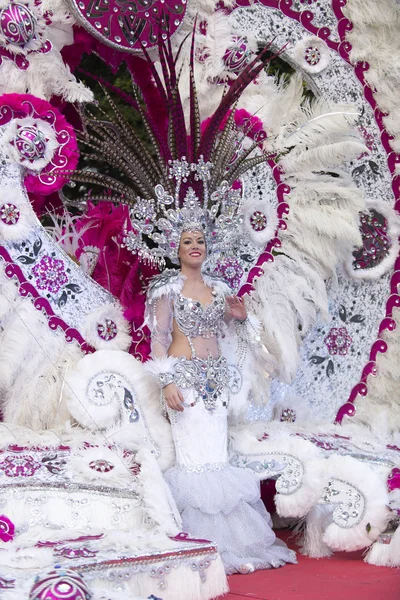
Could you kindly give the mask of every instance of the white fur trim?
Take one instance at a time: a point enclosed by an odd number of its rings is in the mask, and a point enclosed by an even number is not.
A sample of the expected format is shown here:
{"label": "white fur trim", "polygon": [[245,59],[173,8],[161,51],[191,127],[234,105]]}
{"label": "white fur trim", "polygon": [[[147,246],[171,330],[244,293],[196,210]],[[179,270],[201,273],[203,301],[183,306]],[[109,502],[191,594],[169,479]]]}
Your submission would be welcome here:
{"label": "white fur trim", "polygon": [[163,478],[155,457],[146,449],[142,448],[138,453],[136,458],[141,466],[140,473],[138,477],[139,486],[143,495],[143,508],[150,519],[158,525],[161,530],[171,536],[177,535],[182,529],[182,520],[172,495],[169,487]]}
{"label": "white fur trim", "polygon": [[160,385],[157,379],[158,376],[164,373],[174,373],[174,369],[178,359],[174,357],[168,356],[161,358],[155,358],[147,361],[144,365],[145,370],[156,379],[158,384]]}
{"label": "white fur trim", "polygon": [[384,531],[391,517],[391,513],[387,506],[388,502],[388,495],[386,483],[387,476],[383,477],[372,469],[369,465],[363,463],[350,456],[337,456],[330,457],[327,461],[326,470],[331,478],[348,483],[361,493],[365,500],[365,510],[360,521],[356,526],[345,528],[339,526],[333,522],[328,525],[323,535],[323,542],[333,550],[353,551],[367,547]]}
{"label": "white fur trim", "polygon": [[[320,38],[316,36],[307,36],[298,41],[294,47],[293,52],[295,60],[300,67],[302,69],[308,73],[313,74],[319,73],[327,67],[331,59],[330,50],[326,43]],[[317,64],[310,64],[306,58],[306,53],[315,49]]]}
{"label": "white fur trim", "polygon": [[396,567],[400,567],[400,527],[397,527],[392,536],[390,543],[383,543],[378,539],[370,548],[365,558],[366,562],[377,566]]}
{"label": "white fur trim", "polygon": [[[68,463],[67,472],[72,481],[87,482],[96,482],[105,486],[122,488],[129,485],[129,489],[136,487],[134,478],[130,470],[132,463],[137,461],[130,457],[129,459],[123,457],[123,452],[116,447],[111,449],[103,445],[93,448],[85,448],[74,453],[71,459]],[[101,471],[99,468],[95,469],[90,464],[99,461],[104,461],[109,464],[110,470]]]}
{"label": "white fur trim", "polygon": [[[254,244],[259,247],[265,247],[268,242],[273,238],[278,227],[278,218],[276,212],[276,208],[267,202],[266,201],[253,200],[244,203],[243,210],[245,221],[245,229]],[[252,226],[250,221],[252,214],[257,211],[259,211],[264,214],[267,220],[266,228],[260,231],[256,231]]]}
{"label": "white fur trim", "polygon": [[[88,343],[98,350],[128,350],[132,341],[129,333],[130,327],[128,322],[124,319],[121,307],[117,305],[105,304],[88,314],[83,325],[82,330],[83,335]],[[100,337],[98,330],[99,325],[104,328],[108,326],[114,327],[115,324],[117,334],[111,339],[107,340]]]}
{"label": "white fur trim", "polygon": [[[128,449],[137,450],[141,447],[145,447],[154,452],[162,469],[170,468],[174,461],[174,448],[169,424],[162,415],[159,403],[159,385],[155,380],[146,370],[143,364],[127,353],[120,351],[110,351],[100,350],[93,354],[85,356],[68,375],[64,389],[63,399],[73,416],[80,424],[93,430],[107,428],[107,438],[112,442],[118,443]],[[93,404],[88,400],[87,393],[89,382],[99,374],[104,372],[117,374],[123,378],[132,393],[135,407],[139,413],[139,419],[133,423],[129,421],[129,411],[123,404],[123,392],[119,391],[111,399],[110,404],[99,406]]]}

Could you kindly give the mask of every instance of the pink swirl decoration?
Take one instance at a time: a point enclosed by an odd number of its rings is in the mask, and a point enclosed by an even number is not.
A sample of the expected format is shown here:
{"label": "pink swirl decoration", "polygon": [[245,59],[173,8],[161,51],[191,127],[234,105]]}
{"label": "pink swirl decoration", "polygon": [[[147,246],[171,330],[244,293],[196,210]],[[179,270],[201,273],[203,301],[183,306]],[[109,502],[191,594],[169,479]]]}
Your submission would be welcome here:
{"label": "pink swirl decoration", "polygon": [[9,518],[4,515],[0,515],[0,539],[4,542],[8,542],[13,540],[15,533],[15,526]]}
{"label": "pink swirl decoration", "polygon": [[11,2],[0,11],[0,32],[9,43],[24,48],[29,42],[35,38],[36,22],[35,16],[33,14],[25,5]]}
{"label": "pink swirl decoration", "polygon": [[20,128],[14,142],[18,149],[25,153],[27,152],[32,156],[43,156],[46,140],[40,131],[40,125],[42,121],[52,128],[58,145],[54,151],[53,157],[47,165],[39,172],[32,172],[27,169],[24,183],[28,192],[44,195],[48,195],[62,188],[68,179],[60,175],[61,172],[74,170],[78,164],[79,153],[75,134],[73,128],[61,113],[48,102],[28,94],[5,94],[0,97],[0,126],[3,126],[15,119],[23,119],[29,117],[35,120],[35,128],[29,127]]}
{"label": "pink swirl decoration", "polygon": [[92,595],[88,587],[79,574],[69,569],[56,568],[56,569],[48,573],[42,578],[38,577],[30,591],[29,600],[90,600]]}
{"label": "pink swirl decoration", "polygon": [[400,489],[400,469],[398,468],[393,468],[391,472],[388,477],[388,487],[389,491],[393,491],[399,489]]}

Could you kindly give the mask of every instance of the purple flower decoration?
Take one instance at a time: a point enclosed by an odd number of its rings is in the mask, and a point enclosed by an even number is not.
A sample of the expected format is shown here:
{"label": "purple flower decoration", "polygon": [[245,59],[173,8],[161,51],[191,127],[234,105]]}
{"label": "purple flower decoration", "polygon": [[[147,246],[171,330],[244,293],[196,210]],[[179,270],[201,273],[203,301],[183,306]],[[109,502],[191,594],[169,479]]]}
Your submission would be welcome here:
{"label": "purple flower decoration", "polygon": [[4,542],[8,542],[13,540],[15,532],[15,526],[9,518],[4,515],[0,515],[0,539]]}
{"label": "purple flower decoration", "polygon": [[400,469],[398,468],[393,468],[388,478],[388,483],[387,481],[389,491],[393,491],[396,489],[400,489]]}
{"label": "purple flower decoration", "polygon": [[35,276],[38,289],[43,290],[48,290],[50,293],[55,294],[68,282],[68,278],[65,272],[64,264],[62,260],[56,259],[46,254],[32,270],[32,272]]}
{"label": "purple flower decoration", "polygon": [[229,284],[232,289],[236,289],[240,284],[241,278],[244,272],[244,271],[239,261],[234,257],[228,257],[217,262],[215,272],[219,275]]}
{"label": "purple flower decoration", "polygon": [[339,328],[332,328],[329,332],[327,336],[325,337],[324,342],[328,349],[330,355],[346,355],[352,343],[352,339],[348,333],[345,327]]}

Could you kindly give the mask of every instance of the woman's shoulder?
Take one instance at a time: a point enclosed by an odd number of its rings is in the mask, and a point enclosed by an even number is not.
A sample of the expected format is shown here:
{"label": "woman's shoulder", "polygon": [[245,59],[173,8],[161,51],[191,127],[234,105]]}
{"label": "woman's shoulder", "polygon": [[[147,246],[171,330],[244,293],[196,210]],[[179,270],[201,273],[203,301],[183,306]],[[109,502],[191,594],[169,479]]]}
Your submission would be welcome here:
{"label": "woman's shoulder", "polygon": [[147,299],[149,303],[163,296],[170,296],[179,293],[182,289],[184,284],[185,278],[178,269],[165,269],[163,272],[153,277],[149,284],[147,292]]}
{"label": "woman's shoulder", "polygon": [[226,296],[234,294],[231,288],[223,278],[213,273],[203,273],[203,280],[207,286],[213,288],[218,292]]}

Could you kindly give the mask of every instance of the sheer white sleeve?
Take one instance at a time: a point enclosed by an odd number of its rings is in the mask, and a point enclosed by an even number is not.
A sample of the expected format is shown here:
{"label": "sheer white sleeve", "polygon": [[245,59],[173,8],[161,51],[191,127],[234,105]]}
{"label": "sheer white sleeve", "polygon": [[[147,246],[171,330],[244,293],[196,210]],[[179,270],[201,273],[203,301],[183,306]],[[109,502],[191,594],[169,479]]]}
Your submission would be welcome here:
{"label": "sheer white sleeve", "polygon": [[155,298],[147,304],[145,321],[151,332],[151,360],[146,363],[146,368],[158,381],[162,388],[174,381],[174,367],[177,359],[173,357],[168,357],[168,352],[172,339],[173,309],[171,295],[166,294]]}
{"label": "sheer white sleeve", "polygon": [[173,320],[172,299],[167,295],[163,295],[152,302],[150,309],[151,314],[149,315],[151,320],[149,326],[151,333],[151,354],[152,358],[162,358],[167,356],[168,350],[172,340],[172,324]]}

